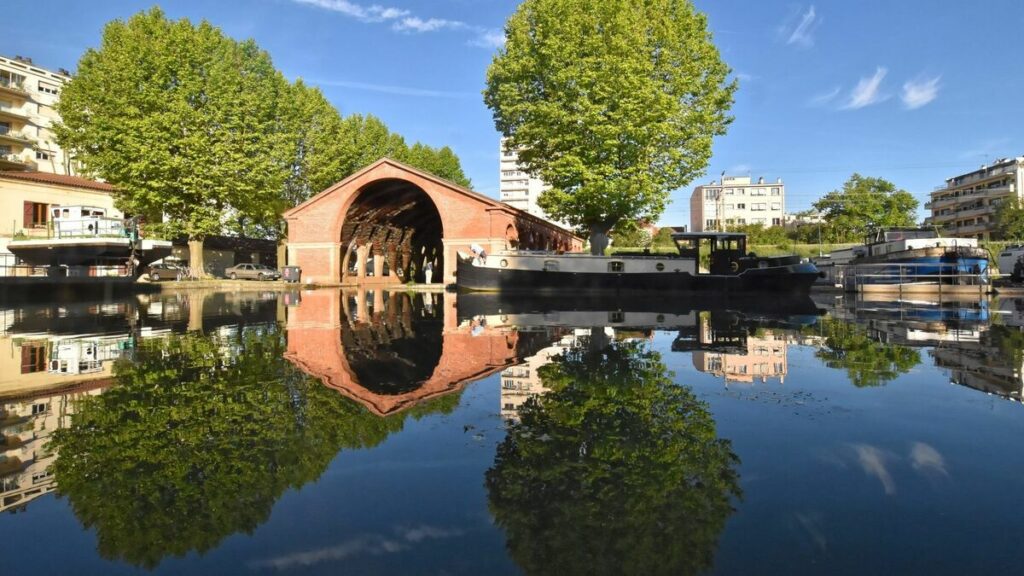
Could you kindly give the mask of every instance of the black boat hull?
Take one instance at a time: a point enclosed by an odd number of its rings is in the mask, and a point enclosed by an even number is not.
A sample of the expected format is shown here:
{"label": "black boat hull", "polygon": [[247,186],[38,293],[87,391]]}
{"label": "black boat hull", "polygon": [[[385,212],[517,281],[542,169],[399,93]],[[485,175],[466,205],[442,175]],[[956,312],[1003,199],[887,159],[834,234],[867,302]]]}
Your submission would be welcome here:
{"label": "black boat hull", "polygon": [[459,289],[467,291],[540,294],[568,294],[576,292],[607,294],[646,294],[658,292],[758,293],[765,292],[807,294],[820,275],[815,265],[807,263],[776,267],[749,269],[734,275],[690,274],[686,272],[616,273],[587,273],[491,268],[473,265],[470,261],[458,261],[456,283]]}

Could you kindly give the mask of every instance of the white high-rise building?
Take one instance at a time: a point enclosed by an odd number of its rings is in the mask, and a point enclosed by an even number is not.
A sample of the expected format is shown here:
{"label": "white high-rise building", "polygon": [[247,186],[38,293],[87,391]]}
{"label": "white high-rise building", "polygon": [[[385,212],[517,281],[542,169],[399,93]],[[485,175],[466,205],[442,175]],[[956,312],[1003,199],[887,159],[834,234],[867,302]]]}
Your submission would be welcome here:
{"label": "white high-rise building", "polygon": [[51,71],[35,66],[31,59],[20,57],[10,58],[0,57],[0,171],[26,170],[68,175],[75,175],[75,166],[56,142],[51,126],[61,119],[55,107],[63,87],[71,78],[67,70]]}
{"label": "white high-rise building", "polygon": [[550,187],[541,180],[530,176],[519,166],[516,152],[505,148],[505,139],[502,139],[500,145],[500,182],[499,187],[500,201],[530,214],[553,222],[538,205],[537,201],[541,193]]}
{"label": "white high-rise building", "polygon": [[709,184],[697,186],[692,193],[690,201],[691,232],[726,231],[735,226],[758,224],[768,227],[785,225],[785,188],[781,178],[772,183],[765,182],[765,178],[759,178],[755,184],[749,176],[739,177],[722,175],[722,182],[713,181]]}

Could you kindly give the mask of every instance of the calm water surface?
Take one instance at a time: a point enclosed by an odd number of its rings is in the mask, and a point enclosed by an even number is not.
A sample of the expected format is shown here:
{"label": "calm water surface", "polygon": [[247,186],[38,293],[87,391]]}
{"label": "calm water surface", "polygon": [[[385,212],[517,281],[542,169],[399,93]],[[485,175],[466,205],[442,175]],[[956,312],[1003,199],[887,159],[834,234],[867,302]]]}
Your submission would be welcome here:
{"label": "calm water surface", "polygon": [[520,301],[437,294],[319,291],[163,294],[112,301],[0,307],[0,574],[818,574],[947,574],[1016,572],[1024,556],[1018,543],[1024,509],[1019,487],[1024,474],[1022,385],[1024,302],[871,302],[826,298],[815,301]]}

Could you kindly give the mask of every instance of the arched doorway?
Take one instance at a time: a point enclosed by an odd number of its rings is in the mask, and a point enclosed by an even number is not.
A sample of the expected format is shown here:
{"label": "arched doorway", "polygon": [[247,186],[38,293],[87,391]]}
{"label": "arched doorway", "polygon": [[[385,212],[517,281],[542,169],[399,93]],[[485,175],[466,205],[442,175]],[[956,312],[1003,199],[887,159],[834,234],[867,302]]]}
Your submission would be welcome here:
{"label": "arched doorway", "polygon": [[346,211],[340,238],[343,254],[341,277],[342,282],[404,283],[408,281],[427,282],[428,271],[432,283],[443,282],[443,228],[439,212],[433,201],[420,187],[402,179],[384,179],[369,184],[360,190]]}

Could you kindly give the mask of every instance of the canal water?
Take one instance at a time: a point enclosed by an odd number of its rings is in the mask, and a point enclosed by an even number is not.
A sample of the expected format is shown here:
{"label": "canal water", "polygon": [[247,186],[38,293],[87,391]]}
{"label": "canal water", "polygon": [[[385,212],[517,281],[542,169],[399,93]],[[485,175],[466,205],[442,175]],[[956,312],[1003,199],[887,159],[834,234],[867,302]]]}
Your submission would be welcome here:
{"label": "canal water", "polygon": [[164,293],[110,301],[0,307],[0,574],[938,574],[1015,573],[1024,557],[1018,538],[1022,527],[1024,306],[1019,300],[874,302],[830,296],[788,300],[504,300],[492,296],[325,290],[304,292]]}

